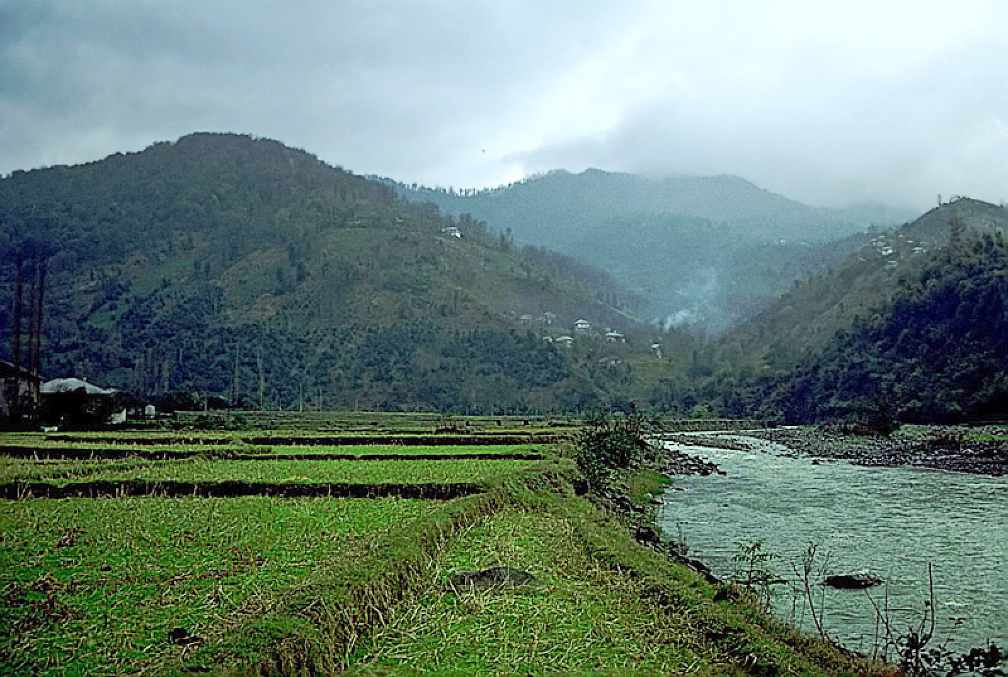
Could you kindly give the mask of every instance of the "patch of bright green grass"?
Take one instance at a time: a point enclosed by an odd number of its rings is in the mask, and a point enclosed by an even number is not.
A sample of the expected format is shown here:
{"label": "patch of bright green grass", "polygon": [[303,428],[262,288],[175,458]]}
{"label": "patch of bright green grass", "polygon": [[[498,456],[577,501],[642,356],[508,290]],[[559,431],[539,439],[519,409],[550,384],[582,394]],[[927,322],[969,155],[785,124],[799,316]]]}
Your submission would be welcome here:
{"label": "patch of bright green grass", "polygon": [[[588,557],[568,516],[510,510],[487,517],[481,524],[468,530],[450,545],[440,562],[434,583],[417,602],[396,610],[386,627],[371,637],[356,657],[356,667],[365,671],[399,667],[425,672],[464,674],[537,674],[545,671],[576,674],[589,672],[657,674],[692,672],[713,664],[687,618],[645,599],[640,584],[631,577],[611,572]],[[455,590],[449,581],[454,571],[480,569],[501,564],[533,573],[539,584],[511,589]]]}
{"label": "patch of bright green grass", "polygon": [[124,467],[112,464],[107,468],[97,463],[92,474],[75,476],[74,480],[134,481],[236,481],[272,483],[432,484],[489,482],[536,466],[538,461],[499,461],[495,460],[459,461],[349,461],[219,460],[187,459]]}
{"label": "patch of bright green grass", "polygon": [[0,483],[18,480],[54,480],[63,479],[67,480],[88,479],[99,473],[112,473],[133,472],[163,462],[138,459],[110,460],[39,460],[7,458],[0,456]]}
{"label": "patch of bright green grass", "polygon": [[0,640],[0,671],[4,673],[123,674],[178,656],[189,649],[169,641],[169,632],[178,626],[194,637],[215,633],[220,626],[231,623],[236,609],[248,614],[267,610],[291,588],[309,576],[323,560],[354,559],[390,526],[408,524],[425,513],[430,503],[409,500],[283,499],[248,497],[229,499],[195,499],[36,500],[0,503],[0,627],[6,628]]}
{"label": "patch of bright green grass", "polygon": [[670,479],[658,471],[648,468],[640,468],[629,473],[626,480],[626,486],[627,494],[635,503],[644,504],[648,502],[652,496],[659,493],[671,483]]}
{"label": "patch of bright green grass", "polygon": [[163,452],[210,457],[263,456],[274,456],[342,454],[360,457],[388,454],[417,456],[450,454],[454,456],[532,454],[546,455],[552,453],[556,445],[544,444],[456,445],[429,445],[421,446],[394,444],[372,444],[364,442],[369,438],[362,437],[362,444],[338,445],[245,445],[241,444],[217,445],[200,445],[173,443],[140,445],[127,443],[89,442],[85,440],[76,440],[72,442],[19,439],[0,445],[42,452],[87,450],[99,459],[104,451],[114,456],[135,452],[139,455],[148,455]]}
{"label": "patch of bright green grass", "polygon": [[447,454],[456,455],[476,454],[483,455],[535,454],[548,453],[553,445],[534,444],[490,445],[467,446],[463,445],[427,445],[423,446],[384,444],[364,444],[360,445],[319,445],[262,447],[252,446],[240,451],[248,455],[264,453],[279,456],[297,454],[351,454],[357,456],[363,456],[388,454],[411,455]]}

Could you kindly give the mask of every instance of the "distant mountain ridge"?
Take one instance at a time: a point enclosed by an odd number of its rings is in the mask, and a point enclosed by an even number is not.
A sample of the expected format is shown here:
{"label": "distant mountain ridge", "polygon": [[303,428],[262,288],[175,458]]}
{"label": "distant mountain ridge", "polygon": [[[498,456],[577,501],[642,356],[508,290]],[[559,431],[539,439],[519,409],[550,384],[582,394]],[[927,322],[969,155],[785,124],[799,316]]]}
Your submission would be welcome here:
{"label": "distant mountain ridge", "polygon": [[414,201],[430,201],[449,214],[468,213],[498,229],[511,231],[517,240],[553,248],[603,268],[649,300],[648,313],[659,318],[684,313],[700,318],[701,323],[718,329],[744,318],[749,313],[729,297],[732,286],[759,290],[755,310],[777,295],[791,280],[779,280],[773,271],[740,281],[733,278],[733,262],[749,248],[772,243],[783,246],[807,247],[867,230],[872,225],[887,226],[899,221],[900,210],[864,206],[850,211],[812,207],[760,188],[738,176],[648,178],[636,175],[591,169],[574,175],[561,169],[492,190],[440,190],[388,181],[401,196]]}
{"label": "distant mountain ridge", "polygon": [[452,214],[466,211],[494,226],[505,224],[520,239],[537,244],[542,237],[566,236],[564,216],[603,221],[635,214],[661,214],[697,217],[708,221],[763,226],[756,236],[768,238],[832,239],[849,233],[828,229],[837,226],[848,229],[872,224],[864,219],[880,218],[886,221],[912,216],[905,210],[865,205],[848,210],[810,206],[764,189],[737,175],[683,176],[656,178],[591,168],[579,173],[556,170],[505,186],[482,190],[450,191],[393,182],[398,192],[411,199],[428,199]]}

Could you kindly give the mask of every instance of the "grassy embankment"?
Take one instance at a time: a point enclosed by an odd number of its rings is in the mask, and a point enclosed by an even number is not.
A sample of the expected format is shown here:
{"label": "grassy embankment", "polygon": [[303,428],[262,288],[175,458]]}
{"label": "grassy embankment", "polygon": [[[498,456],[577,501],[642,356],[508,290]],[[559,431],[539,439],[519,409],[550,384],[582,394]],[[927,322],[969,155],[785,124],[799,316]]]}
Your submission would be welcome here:
{"label": "grassy embankment", "polygon": [[[403,669],[469,672],[618,671],[729,673],[857,673],[870,668],[828,645],[793,632],[660,553],[635,543],[624,523],[574,492],[580,476],[560,446],[532,445],[542,460],[431,460],[445,448],[483,450],[487,445],[410,446],[410,459],[337,461],[239,460],[218,455],[222,447],[241,454],[270,453],[243,442],[176,446],[161,438],[153,447],[194,452],[193,459],[160,461],[126,457],[83,460],[2,459],[2,481],[62,485],[100,481],[147,482],[149,496],[52,499],[26,497],[0,503],[0,625],[9,629],[0,640],[0,672],[13,673],[171,672],[191,668],[219,671],[352,669],[364,673]],[[472,494],[444,501],[379,498],[165,497],[157,491],[166,480],[201,483],[230,481],[301,486],[336,481],[361,486],[461,482],[478,486]],[[497,565],[515,567],[535,576],[532,585],[474,590],[451,585],[454,572]],[[641,503],[666,480],[646,468],[624,478],[628,495]],[[95,444],[81,434],[79,440],[28,440],[46,449]],[[3,447],[24,443],[22,438],[0,440]],[[533,450],[524,444],[502,452]]]}

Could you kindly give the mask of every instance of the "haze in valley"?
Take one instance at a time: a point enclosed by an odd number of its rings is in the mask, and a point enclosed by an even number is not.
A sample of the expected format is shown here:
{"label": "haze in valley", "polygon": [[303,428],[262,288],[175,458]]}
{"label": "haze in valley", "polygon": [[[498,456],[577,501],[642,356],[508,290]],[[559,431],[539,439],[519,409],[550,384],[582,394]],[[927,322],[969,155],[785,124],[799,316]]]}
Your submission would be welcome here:
{"label": "haze in valley", "polygon": [[198,130],[244,132],[278,139],[356,172],[439,186],[490,186],[560,167],[575,171],[591,167],[653,175],[736,174],[765,188],[814,205],[839,206],[875,201],[919,211],[933,205],[937,194],[966,194],[996,203],[1008,196],[1008,89],[1003,84],[1008,65],[1008,8],[994,0],[957,3],[919,2],[773,3],[713,2],[303,3],[298,8],[245,2],[86,2],[3,0],[0,14],[0,172],[92,160]]}

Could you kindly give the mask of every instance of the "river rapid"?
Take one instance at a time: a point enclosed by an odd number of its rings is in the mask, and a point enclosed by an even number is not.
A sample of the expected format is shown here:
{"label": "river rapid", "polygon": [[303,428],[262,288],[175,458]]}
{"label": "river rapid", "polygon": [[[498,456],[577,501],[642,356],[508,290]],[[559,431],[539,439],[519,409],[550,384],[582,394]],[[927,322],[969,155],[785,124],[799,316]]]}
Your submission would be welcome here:
{"label": "river rapid", "polygon": [[[937,645],[941,641],[960,651],[992,641],[1004,649],[1008,644],[1008,478],[901,468],[867,468],[843,463],[815,463],[780,445],[748,437],[733,436],[758,446],[759,451],[736,451],[669,443],[670,447],[717,463],[726,475],[676,477],[663,497],[665,503],[658,513],[658,524],[667,539],[686,538],[690,557],[702,561],[720,576],[729,576],[737,569],[733,559],[741,545],[759,542],[776,557],[768,565],[781,577],[797,582],[791,563],[801,568],[802,555],[809,543],[817,544],[819,565],[828,556],[827,574],[869,571],[886,581],[868,591],[881,607],[887,594],[894,629],[903,632],[912,621],[918,622],[929,594],[928,563],[933,567]],[[864,590],[836,590],[815,584],[815,601],[823,610],[826,632],[852,649],[871,653],[876,637],[876,614]],[[775,612],[805,629],[815,631],[808,612],[787,583],[775,587]]]}

